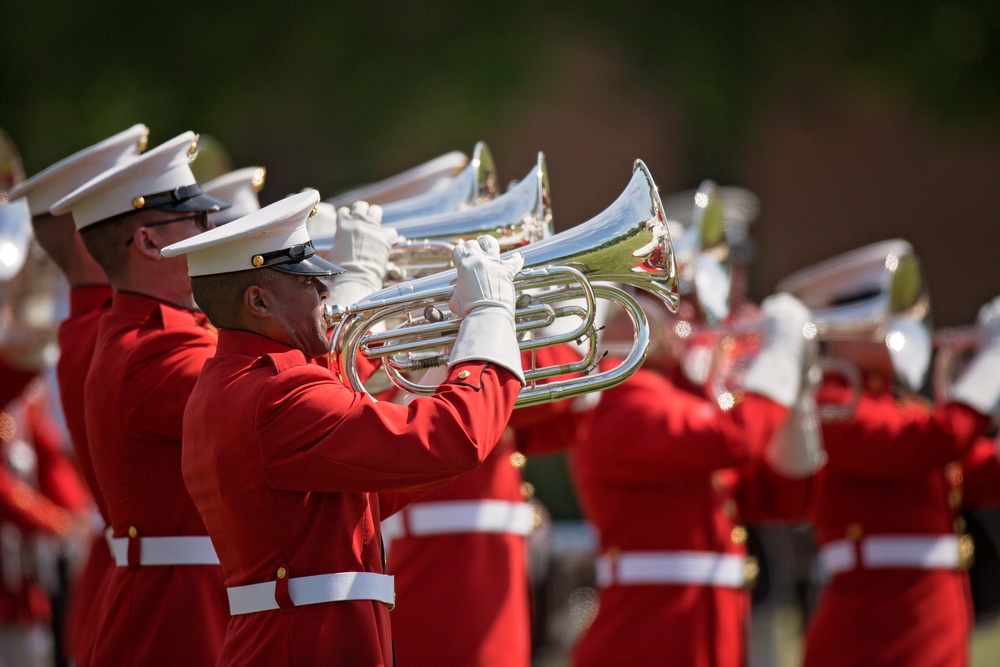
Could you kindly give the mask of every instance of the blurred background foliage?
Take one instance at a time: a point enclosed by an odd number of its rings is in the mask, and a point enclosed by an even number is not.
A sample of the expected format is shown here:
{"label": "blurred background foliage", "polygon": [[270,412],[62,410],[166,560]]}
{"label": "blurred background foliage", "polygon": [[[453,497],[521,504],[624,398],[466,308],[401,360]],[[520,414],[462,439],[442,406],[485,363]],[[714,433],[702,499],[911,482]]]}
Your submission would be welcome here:
{"label": "blurred background foliage", "polygon": [[[380,3],[308,2],[244,3],[179,0],[166,4],[107,0],[72,3],[38,0],[6,4],[0,47],[0,120],[20,145],[30,174],[77,148],[135,122],[147,122],[159,142],[189,128],[214,135],[226,146],[237,163],[274,162],[274,198],[306,181],[328,191],[380,177],[453,148],[469,149],[478,138],[490,141],[502,156],[505,136],[527,119],[521,109],[553,100],[569,75],[584,78],[579,105],[615,108],[640,99],[680,129],[676,145],[647,147],[647,152],[668,149],[683,167],[676,180],[688,187],[707,175],[724,181],[744,177],[741,159],[758,118],[776,98],[821,104],[826,90],[888,99],[914,107],[943,133],[995,133],[1000,110],[1000,4],[989,1],[882,0],[878,2],[738,2],[725,0],[634,2]],[[614,82],[602,81],[608,72],[587,72],[596,53],[615,67]],[[627,107],[608,117],[629,121]]]}
{"label": "blurred background foliage", "polygon": [[[89,0],[85,2],[5,2],[0,29],[0,124],[20,147],[28,174],[139,121],[150,125],[152,146],[189,129],[217,138],[235,167],[263,164],[269,169],[264,204],[310,185],[325,195],[388,176],[453,149],[469,152],[478,139],[490,144],[502,182],[525,174],[541,149],[550,169],[556,226],[563,230],[600,212],[622,191],[634,158],[644,158],[664,193],[694,187],[704,178],[750,187],[762,198],[762,215],[751,230],[757,249],[750,291],[759,300],[787,273],[839,252],[897,235],[909,239],[923,258],[938,323],[970,323],[980,304],[1000,292],[995,253],[1000,232],[1000,4],[993,0],[768,1],[738,2],[728,0],[600,2],[589,0],[497,3],[243,2]],[[538,487],[556,517],[575,514],[569,492],[550,481]],[[553,464],[543,458],[534,468],[551,481]]]}

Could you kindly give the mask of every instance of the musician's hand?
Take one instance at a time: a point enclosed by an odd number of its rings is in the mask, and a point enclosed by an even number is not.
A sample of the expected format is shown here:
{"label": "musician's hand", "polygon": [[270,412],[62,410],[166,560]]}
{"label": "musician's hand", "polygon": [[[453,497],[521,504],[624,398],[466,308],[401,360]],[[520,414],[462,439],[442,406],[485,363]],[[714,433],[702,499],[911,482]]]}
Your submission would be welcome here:
{"label": "musician's hand", "polygon": [[764,345],[780,347],[793,355],[800,356],[805,348],[806,340],[804,333],[804,328],[811,318],[811,312],[801,301],[787,293],[779,293],[768,297],[761,303],[761,309],[765,322],[765,334]]}
{"label": "musician's hand", "polygon": [[359,200],[350,207],[341,207],[337,212],[337,228],[330,257],[331,261],[346,271],[332,279],[330,302],[340,305],[348,305],[381,288],[391,247],[396,235],[394,230],[386,229],[381,226],[382,208]]}
{"label": "musician's hand", "polygon": [[950,400],[964,404],[984,414],[996,416],[1000,413],[1000,296],[981,307],[977,320],[977,326],[982,337],[978,351],[954,386]]}
{"label": "musician's hand", "polygon": [[782,293],[766,298],[762,303],[761,308],[764,319],[764,338],[760,350],[751,365],[744,380],[743,388],[767,396],[789,408],[798,396],[802,381],[807,349],[807,341],[803,330],[810,317],[809,309],[797,299],[789,294]]}
{"label": "musician's hand", "polygon": [[504,308],[513,315],[515,308],[515,291],[512,278],[523,267],[523,257],[519,252],[504,260],[500,259],[499,244],[495,238],[488,236],[480,236],[477,240],[460,243],[453,251],[453,257],[457,272],[456,286],[449,304],[451,311],[460,317],[466,317],[475,307],[496,306]]}
{"label": "musician's hand", "polygon": [[492,237],[482,236],[475,240],[458,245],[452,253],[457,270],[456,286],[449,304],[451,311],[463,319],[450,356],[449,365],[471,360],[484,360],[506,368],[516,375],[523,386],[524,380],[514,318],[515,296],[513,277],[523,266],[523,257],[519,252],[504,260],[500,258],[498,241]]}

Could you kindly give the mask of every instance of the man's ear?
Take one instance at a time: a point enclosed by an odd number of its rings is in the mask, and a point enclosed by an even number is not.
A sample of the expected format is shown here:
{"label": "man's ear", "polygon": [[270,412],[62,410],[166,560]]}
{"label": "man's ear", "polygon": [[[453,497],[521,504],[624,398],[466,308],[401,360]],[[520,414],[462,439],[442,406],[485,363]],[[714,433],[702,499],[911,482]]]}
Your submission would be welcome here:
{"label": "man's ear", "polygon": [[243,299],[244,305],[250,313],[257,317],[268,318],[272,316],[271,310],[272,300],[272,296],[269,290],[265,287],[258,285],[251,285],[244,290]]}
{"label": "man's ear", "polygon": [[140,226],[133,231],[132,238],[132,246],[136,248],[142,255],[148,258],[158,260],[163,259],[160,253],[160,247],[156,238],[156,235],[151,228]]}

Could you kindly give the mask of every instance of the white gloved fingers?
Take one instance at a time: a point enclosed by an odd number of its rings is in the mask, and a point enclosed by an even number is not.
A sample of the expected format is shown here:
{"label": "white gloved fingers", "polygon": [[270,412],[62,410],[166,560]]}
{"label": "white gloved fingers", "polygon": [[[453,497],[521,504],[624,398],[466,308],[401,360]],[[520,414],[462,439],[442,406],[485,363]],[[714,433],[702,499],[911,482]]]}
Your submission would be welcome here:
{"label": "white gloved fingers", "polygon": [[500,251],[499,244],[496,238],[488,235],[483,235],[478,237],[477,242],[485,254],[493,256],[499,257]]}
{"label": "white gloved fingers", "polygon": [[352,204],[350,211],[350,215],[355,218],[366,219],[368,218],[369,205],[366,201],[358,200]]}
{"label": "white gloved fingers", "polygon": [[510,276],[514,276],[523,268],[524,262],[524,258],[522,253],[518,252],[501,261]]}
{"label": "white gloved fingers", "polygon": [[453,257],[453,261],[456,266],[460,265],[461,260],[471,255],[472,253],[472,246],[477,245],[475,241],[466,241],[456,245],[453,249],[452,253]]}
{"label": "white gloved fingers", "polygon": [[405,240],[394,228],[388,227],[383,227],[382,231],[385,237],[387,243],[391,246],[393,246],[400,242]]}
{"label": "white gloved fingers", "polygon": [[781,293],[769,297],[761,303],[765,322],[765,335],[760,349],[743,380],[743,388],[769,397],[787,407],[792,405],[799,393],[807,355],[807,340],[803,330],[810,317],[810,311],[796,298],[788,294]]}
{"label": "white gloved fingers", "polygon": [[375,225],[381,225],[382,223],[383,212],[382,207],[376,204],[368,205],[366,219]]}
{"label": "white gloved fingers", "polygon": [[769,320],[787,323],[793,330],[797,323],[799,331],[811,319],[811,311],[800,300],[787,293],[777,293],[764,299],[761,305],[762,312]]}

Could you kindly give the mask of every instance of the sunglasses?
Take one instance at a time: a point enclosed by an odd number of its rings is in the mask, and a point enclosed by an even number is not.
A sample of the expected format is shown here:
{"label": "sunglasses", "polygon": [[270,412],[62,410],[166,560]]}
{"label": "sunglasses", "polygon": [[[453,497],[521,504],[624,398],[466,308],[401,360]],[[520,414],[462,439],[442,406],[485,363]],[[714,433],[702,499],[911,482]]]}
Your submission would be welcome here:
{"label": "sunglasses", "polygon": [[[214,224],[209,222],[207,212],[198,212],[190,215],[151,222],[141,226],[144,227],[153,227],[191,220],[196,221],[202,232],[214,228]],[[132,244],[133,237],[129,237],[125,243],[126,248]]]}

